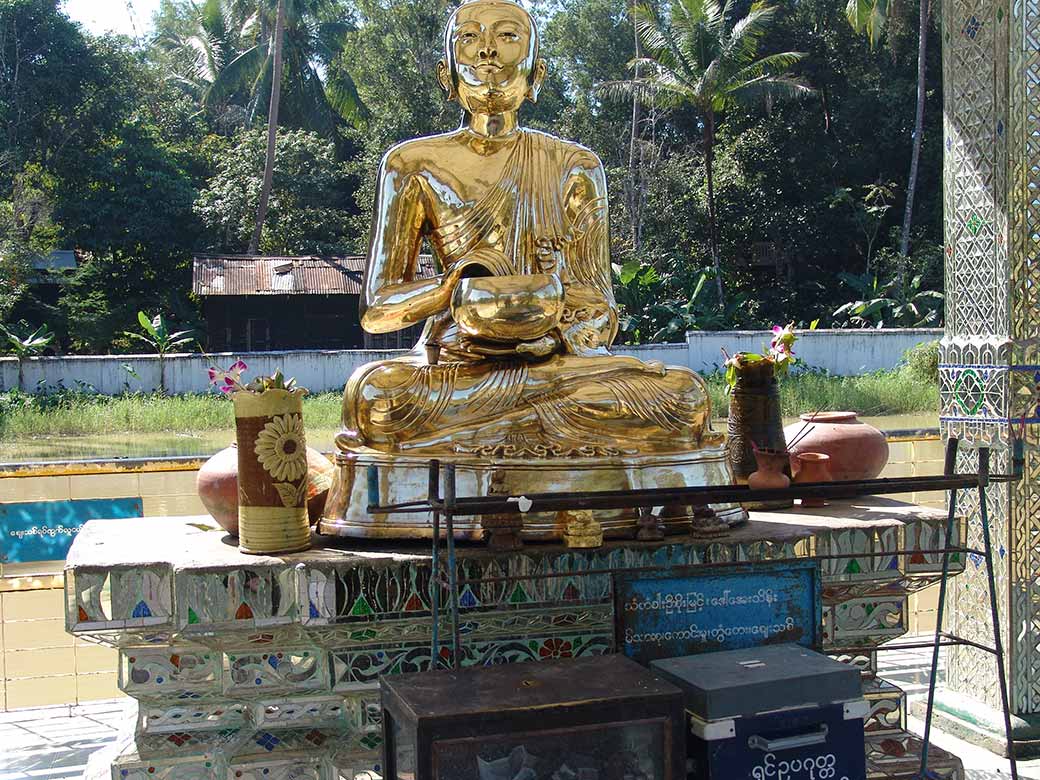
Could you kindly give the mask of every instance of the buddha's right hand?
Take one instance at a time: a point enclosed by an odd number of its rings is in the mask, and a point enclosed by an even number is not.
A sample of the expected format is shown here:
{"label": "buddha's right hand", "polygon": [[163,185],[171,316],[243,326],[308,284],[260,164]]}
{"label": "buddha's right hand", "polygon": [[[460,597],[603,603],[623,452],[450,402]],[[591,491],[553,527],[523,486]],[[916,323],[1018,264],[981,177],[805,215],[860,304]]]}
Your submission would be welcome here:
{"label": "buddha's right hand", "polygon": [[456,288],[465,275],[465,267],[457,265],[442,275],[440,283],[439,292],[443,299],[443,309],[446,310],[450,307],[452,297]]}

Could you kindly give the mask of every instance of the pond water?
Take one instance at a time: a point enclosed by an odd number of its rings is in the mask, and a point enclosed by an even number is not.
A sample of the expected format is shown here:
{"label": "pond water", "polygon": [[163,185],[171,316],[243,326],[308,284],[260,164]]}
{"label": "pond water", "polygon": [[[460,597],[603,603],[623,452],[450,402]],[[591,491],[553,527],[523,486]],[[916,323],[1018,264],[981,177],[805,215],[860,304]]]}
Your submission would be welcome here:
{"label": "pond water", "polygon": [[[0,441],[0,463],[117,458],[138,458],[184,456],[208,457],[227,446],[234,440],[234,432],[230,430],[196,434],[150,433],[116,433],[103,435],[38,437]],[[861,418],[884,431],[938,428],[938,416],[933,413]],[[308,445],[325,452],[333,451],[336,429],[308,429],[306,433]],[[716,429],[724,431],[726,427],[724,419],[715,422]]]}

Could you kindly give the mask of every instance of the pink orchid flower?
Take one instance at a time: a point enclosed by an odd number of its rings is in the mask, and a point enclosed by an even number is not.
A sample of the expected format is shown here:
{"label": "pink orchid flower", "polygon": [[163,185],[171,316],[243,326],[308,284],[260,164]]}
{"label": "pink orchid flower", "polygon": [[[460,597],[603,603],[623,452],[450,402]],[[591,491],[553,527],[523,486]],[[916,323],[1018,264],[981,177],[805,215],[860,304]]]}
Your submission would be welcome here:
{"label": "pink orchid flower", "polygon": [[227,394],[237,389],[241,389],[241,383],[240,381],[242,374],[248,367],[243,361],[238,360],[225,371],[214,367],[208,368],[208,375],[211,384],[219,387],[220,392]]}

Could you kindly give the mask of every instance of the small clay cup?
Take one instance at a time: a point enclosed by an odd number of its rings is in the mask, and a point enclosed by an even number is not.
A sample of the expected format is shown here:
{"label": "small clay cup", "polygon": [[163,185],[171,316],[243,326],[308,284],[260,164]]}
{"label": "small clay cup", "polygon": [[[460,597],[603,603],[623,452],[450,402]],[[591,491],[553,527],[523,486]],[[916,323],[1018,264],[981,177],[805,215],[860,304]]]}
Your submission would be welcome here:
{"label": "small clay cup", "polygon": [[[826,482],[833,481],[830,470],[830,456],[824,453],[812,452],[802,452],[795,456],[798,467],[794,480],[795,484]],[[802,507],[822,507],[827,505],[827,501],[821,498],[801,498]]]}

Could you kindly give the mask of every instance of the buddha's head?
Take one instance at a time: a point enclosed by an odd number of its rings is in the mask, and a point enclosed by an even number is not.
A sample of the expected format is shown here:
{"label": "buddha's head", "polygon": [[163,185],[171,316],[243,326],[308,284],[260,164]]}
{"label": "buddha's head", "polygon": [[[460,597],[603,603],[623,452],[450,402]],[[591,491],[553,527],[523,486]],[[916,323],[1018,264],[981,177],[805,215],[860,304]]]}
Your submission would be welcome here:
{"label": "buddha's head", "polygon": [[467,112],[479,114],[500,114],[518,110],[526,98],[535,101],[546,71],[545,61],[538,58],[538,36],[533,17],[518,3],[511,0],[471,0],[461,5],[450,17],[445,32],[445,59],[438,64],[438,79],[450,99],[457,100]]}

